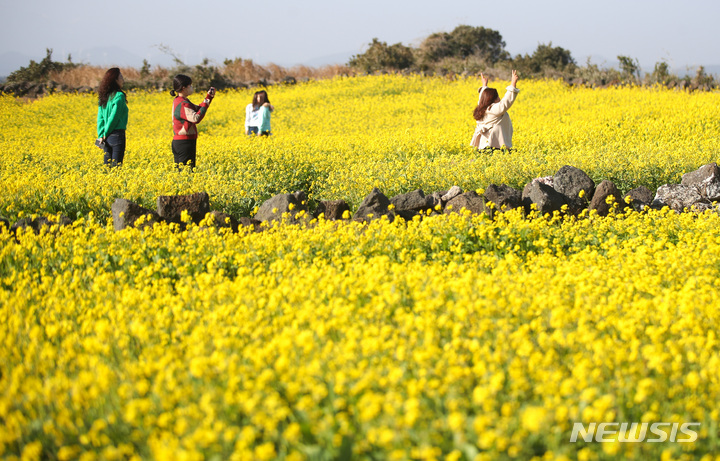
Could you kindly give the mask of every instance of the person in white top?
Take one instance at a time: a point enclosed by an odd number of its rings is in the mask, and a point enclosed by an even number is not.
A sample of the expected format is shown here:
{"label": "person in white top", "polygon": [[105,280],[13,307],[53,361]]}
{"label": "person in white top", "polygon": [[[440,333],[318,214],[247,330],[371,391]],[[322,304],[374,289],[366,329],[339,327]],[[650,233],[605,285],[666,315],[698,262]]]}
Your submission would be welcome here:
{"label": "person in white top", "polygon": [[512,149],[512,140],[513,128],[508,111],[514,102],[519,91],[516,87],[517,82],[519,78],[516,70],[512,70],[511,83],[506,89],[506,93],[501,100],[496,89],[487,87],[489,79],[481,73],[481,77],[483,86],[478,90],[480,94],[478,104],[473,113],[474,118],[477,122],[476,127],[470,144],[478,149],[493,148],[499,149],[504,148]]}
{"label": "person in white top", "polygon": [[255,94],[253,97],[253,102],[246,106],[245,125],[245,133],[248,135],[255,135],[258,133],[259,119],[259,106],[254,106],[255,100],[257,96]]}
{"label": "person in white top", "polygon": [[265,89],[254,93],[252,102],[246,106],[245,125],[245,133],[250,136],[254,135],[259,136],[266,136],[270,134],[270,114],[275,108],[270,103]]}

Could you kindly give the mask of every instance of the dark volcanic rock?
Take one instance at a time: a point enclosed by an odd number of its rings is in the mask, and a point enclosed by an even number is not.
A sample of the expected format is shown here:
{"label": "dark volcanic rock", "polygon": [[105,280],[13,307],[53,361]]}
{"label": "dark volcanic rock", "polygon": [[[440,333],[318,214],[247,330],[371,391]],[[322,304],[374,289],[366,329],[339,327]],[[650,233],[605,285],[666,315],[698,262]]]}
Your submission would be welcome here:
{"label": "dark volcanic rock", "polygon": [[60,228],[72,224],[72,220],[66,216],[60,216],[59,220],[53,215],[47,217],[25,218],[19,220],[8,229],[15,234],[18,229],[32,229],[34,233],[39,234],[43,228],[48,232],[55,224]]}
{"label": "dark volcanic rock", "polygon": [[567,204],[566,196],[558,192],[553,188],[538,180],[533,180],[524,187],[522,194],[522,201],[527,213],[529,213],[533,204],[535,204],[537,210],[544,215],[548,213],[551,214],[555,211],[562,211],[562,206]]}
{"label": "dark volcanic rock", "polygon": [[613,207],[613,205],[607,203],[608,201],[608,197],[612,196],[614,203],[618,204],[617,211],[624,209],[627,205],[622,198],[622,194],[612,182],[608,180],[603,180],[597,187],[588,208],[590,210],[596,210],[597,214],[601,216],[607,216]]}
{"label": "dark volcanic rock", "polygon": [[206,221],[210,227],[223,228],[230,228],[234,232],[238,232],[238,221],[233,217],[227,213],[222,212],[218,211],[211,211]]}
{"label": "dark volcanic rock", "polygon": [[118,198],[114,202],[111,209],[113,220],[114,229],[118,231],[128,227],[136,227],[135,222],[142,216],[146,217],[140,227],[150,226],[157,222],[161,222],[162,218],[155,211],[147,209],[135,203],[125,199]]}
{"label": "dark volcanic rock", "polygon": [[442,206],[442,200],[438,193],[426,196],[422,190],[419,189],[414,191],[396,196],[390,199],[394,207],[394,212],[399,216],[406,220],[410,220],[415,216],[419,214],[425,214],[430,211],[435,211],[435,207]]}
{"label": "dark volcanic rock", "polygon": [[345,211],[349,211],[349,205],[343,200],[335,200],[331,201],[320,201],[312,217],[318,218],[322,214],[326,220],[341,220]]}
{"label": "dark volcanic rock", "polygon": [[701,195],[707,202],[720,201],[720,169],[715,162],[702,167],[695,171],[683,175],[681,185],[696,185]]}
{"label": "dark volcanic rock", "polygon": [[486,212],[486,205],[483,197],[479,195],[474,191],[470,191],[456,196],[447,202],[444,212],[445,214],[456,213],[461,213],[462,209],[465,209],[474,214],[481,214]]}
{"label": "dark volcanic rock", "polygon": [[667,206],[677,212],[681,212],[692,209],[694,205],[703,203],[708,204],[701,194],[697,185],[691,185],[673,184],[671,185],[662,185],[657,191],[651,206],[657,209]]}
{"label": "dark volcanic rock", "polygon": [[283,214],[288,213],[287,217],[295,218],[296,214],[301,211],[307,211],[306,203],[307,199],[304,192],[296,192],[292,194],[279,194],[265,201],[259,208],[257,213],[254,217],[255,220],[262,222],[271,222],[283,219]]}
{"label": "dark volcanic rock", "polygon": [[194,223],[198,224],[204,219],[206,214],[210,212],[209,195],[205,192],[187,195],[167,196],[159,196],[157,199],[157,209],[160,217],[169,222],[178,223],[182,223],[181,216],[183,211],[187,211]]}
{"label": "dark volcanic rock", "polygon": [[[584,209],[592,198],[595,190],[595,183],[584,171],[572,166],[566,165],[561,168],[553,178],[553,188],[558,192],[564,195],[572,213],[577,214]],[[579,196],[581,191],[584,191],[584,197]]]}
{"label": "dark volcanic rock", "polygon": [[391,222],[394,220],[395,215],[393,211],[389,210],[391,203],[389,199],[377,188],[373,188],[371,192],[363,201],[358,208],[353,217],[353,221],[360,221],[365,222],[380,218],[386,215]]}
{"label": "dark volcanic rock", "polygon": [[714,178],[720,178],[720,168],[718,168],[717,164],[713,162],[714,163],[707,164],[692,172],[687,173],[682,176],[681,183],[683,185],[696,185],[708,180],[712,180]]}
{"label": "dark volcanic rock", "polygon": [[640,187],[630,190],[625,196],[625,198],[629,197],[630,201],[630,205],[637,211],[641,211],[645,209],[651,205],[653,201],[654,197],[654,193],[644,186],[638,186]]}
{"label": "dark volcanic rock", "polygon": [[497,185],[492,184],[486,188],[483,194],[486,201],[492,203],[493,205],[486,204],[486,208],[489,212],[489,216],[493,217],[498,212],[508,211],[522,206],[522,192],[504,184],[498,186]]}
{"label": "dark volcanic rock", "polygon": [[262,231],[262,224],[260,221],[247,217],[240,217],[239,220],[239,224],[238,231],[241,227],[246,229],[251,228],[253,232],[258,232]]}

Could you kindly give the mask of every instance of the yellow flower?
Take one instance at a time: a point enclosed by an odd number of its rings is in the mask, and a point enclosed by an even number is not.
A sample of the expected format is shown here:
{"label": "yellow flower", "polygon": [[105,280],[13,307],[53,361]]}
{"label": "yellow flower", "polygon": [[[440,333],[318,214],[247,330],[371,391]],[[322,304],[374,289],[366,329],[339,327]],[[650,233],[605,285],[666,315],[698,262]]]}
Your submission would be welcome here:
{"label": "yellow flower", "polygon": [[546,429],[546,424],[547,412],[545,408],[536,406],[531,406],[524,409],[522,415],[522,426],[530,432],[535,433],[542,431]]}
{"label": "yellow flower", "polygon": [[269,460],[275,458],[276,454],[274,444],[270,443],[265,443],[260,445],[255,448],[254,453],[256,459],[261,460]]}
{"label": "yellow flower", "polygon": [[700,383],[700,377],[698,373],[694,371],[688,373],[685,378],[685,384],[691,389],[697,389]]}
{"label": "yellow flower", "polygon": [[448,417],[448,424],[453,431],[461,431],[464,429],[465,419],[465,415],[459,412],[452,412]]}

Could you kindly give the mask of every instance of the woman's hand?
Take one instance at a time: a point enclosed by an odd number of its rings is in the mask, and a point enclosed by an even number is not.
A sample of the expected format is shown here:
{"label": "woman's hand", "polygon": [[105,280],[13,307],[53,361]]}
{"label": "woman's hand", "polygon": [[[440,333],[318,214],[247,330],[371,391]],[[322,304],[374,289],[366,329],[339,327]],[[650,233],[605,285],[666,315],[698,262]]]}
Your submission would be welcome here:
{"label": "woman's hand", "polygon": [[489,77],[486,77],[482,72],[481,75],[482,86],[487,87],[489,82]]}
{"label": "woman's hand", "polygon": [[511,86],[516,88],[516,84],[519,79],[519,78],[518,74],[516,70],[512,70],[511,82]]}

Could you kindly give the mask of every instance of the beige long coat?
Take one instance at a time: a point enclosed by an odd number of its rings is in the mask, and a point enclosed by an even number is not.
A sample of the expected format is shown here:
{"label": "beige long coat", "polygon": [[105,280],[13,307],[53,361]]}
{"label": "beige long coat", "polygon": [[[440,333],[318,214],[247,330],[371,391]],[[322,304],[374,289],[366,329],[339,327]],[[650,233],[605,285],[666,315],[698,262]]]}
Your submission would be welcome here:
{"label": "beige long coat", "polygon": [[[507,86],[505,94],[500,102],[490,105],[487,109],[484,117],[481,121],[477,121],[476,128],[470,144],[480,150],[486,147],[502,148],[504,146],[508,148],[512,148],[513,125],[507,112],[514,102],[519,91],[518,89],[511,86]],[[488,87],[482,87],[480,93],[481,98],[483,91]]]}

